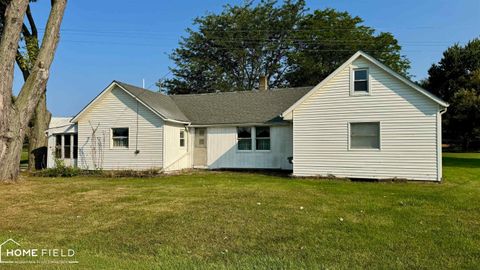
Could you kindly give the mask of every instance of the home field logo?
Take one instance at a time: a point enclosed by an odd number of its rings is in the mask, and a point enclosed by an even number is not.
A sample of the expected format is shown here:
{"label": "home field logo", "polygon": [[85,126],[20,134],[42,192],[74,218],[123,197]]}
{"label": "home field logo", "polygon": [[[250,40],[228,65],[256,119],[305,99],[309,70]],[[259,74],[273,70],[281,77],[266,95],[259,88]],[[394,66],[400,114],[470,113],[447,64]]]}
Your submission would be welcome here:
{"label": "home field logo", "polygon": [[50,248],[27,248],[23,247],[16,241],[12,239],[9,239],[0,244],[0,264],[38,264],[42,263],[63,264],[63,263],[70,264],[75,264],[79,262],[75,258],[76,251],[72,249]]}

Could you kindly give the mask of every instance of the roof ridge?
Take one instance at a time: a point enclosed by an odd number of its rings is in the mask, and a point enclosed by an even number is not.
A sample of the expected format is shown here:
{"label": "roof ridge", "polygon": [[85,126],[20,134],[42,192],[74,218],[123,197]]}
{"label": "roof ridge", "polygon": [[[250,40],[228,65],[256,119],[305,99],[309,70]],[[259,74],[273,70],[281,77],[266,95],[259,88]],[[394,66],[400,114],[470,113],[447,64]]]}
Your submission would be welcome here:
{"label": "roof ridge", "polygon": [[283,91],[292,91],[296,89],[301,89],[312,88],[315,86],[302,86],[300,87],[292,87],[278,88],[274,88],[266,90],[261,90],[255,89],[249,90],[229,91],[210,92],[204,93],[179,94],[167,95],[168,96],[178,97],[179,96],[194,96],[215,95],[231,94],[256,93],[267,93]]}

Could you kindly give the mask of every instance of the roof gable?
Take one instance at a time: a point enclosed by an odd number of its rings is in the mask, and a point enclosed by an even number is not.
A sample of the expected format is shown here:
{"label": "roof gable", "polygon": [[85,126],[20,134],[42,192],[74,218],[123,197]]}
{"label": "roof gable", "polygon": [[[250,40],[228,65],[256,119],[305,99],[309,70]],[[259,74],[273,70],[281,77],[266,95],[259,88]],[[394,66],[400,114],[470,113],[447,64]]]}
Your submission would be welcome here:
{"label": "roof gable", "polygon": [[312,89],[296,102],[281,114],[283,118],[284,117],[289,114],[297,107],[301,104],[313,94],[324,86],[335,77],[343,70],[353,63],[357,59],[360,57],[363,57],[373,64],[402,82],[407,85],[413,90],[417,91],[431,100],[436,103],[444,107],[449,107],[448,103],[414,83],[391,69],[374,58],[367,54],[361,51],[358,51],[344,63],[328,76]]}
{"label": "roof gable", "polygon": [[163,120],[166,121],[182,123],[188,123],[188,120],[178,108],[169,96],[154,92],[117,81],[114,81],[108,86],[90,102],[75,116],[72,118],[71,122],[77,122],[80,117],[94,104],[101,99],[104,95],[112,90],[116,86],[138,101],[140,103],[146,107]]}

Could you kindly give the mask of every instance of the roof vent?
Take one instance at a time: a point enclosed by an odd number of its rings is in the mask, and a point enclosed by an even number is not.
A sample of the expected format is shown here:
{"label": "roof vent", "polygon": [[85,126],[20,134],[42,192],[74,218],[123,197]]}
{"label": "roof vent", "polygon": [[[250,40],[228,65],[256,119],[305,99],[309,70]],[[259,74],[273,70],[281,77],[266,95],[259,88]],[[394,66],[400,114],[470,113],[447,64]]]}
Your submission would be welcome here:
{"label": "roof vent", "polygon": [[262,74],[259,78],[259,91],[264,91],[268,90],[268,81],[267,76],[263,75]]}

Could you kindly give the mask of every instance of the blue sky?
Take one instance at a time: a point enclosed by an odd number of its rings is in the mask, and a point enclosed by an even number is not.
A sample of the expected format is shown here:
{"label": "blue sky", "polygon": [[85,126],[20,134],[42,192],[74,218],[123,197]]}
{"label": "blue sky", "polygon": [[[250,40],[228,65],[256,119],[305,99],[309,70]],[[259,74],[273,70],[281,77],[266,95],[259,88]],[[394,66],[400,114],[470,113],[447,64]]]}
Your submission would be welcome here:
{"label": "blue sky", "polygon": [[[220,11],[225,4],[242,3],[242,0],[233,1],[219,0],[178,0],[174,1],[142,0],[135,1],[119,0],[86,1],[78,0],[69,0],[62,27],[61,39],[52,68],[47,93],[48,107],[54,116],[63,116],[74,115],[114,79],[141,86],[144,78],[148,89],[156,90],[154,83],[159,79],[170,74],[168,68],[172,64],[167,55],[177,46],[180,37],[186,34],[184,30],[192,25],[193,18],[207,13]],[[443,51],[456,42],[462,44],[480,35],[480,0],[459,0],[455,1],[437,0],[413,0],[403,1],[369,0],[356,1],[338,0],[307,0],[308,8],[313,9],[331,7],[363,18],[365,25],[373,27],[379,31],[390,32],[398,39],[403,48],[402,52],[411,62],[411,73],[415,80],[426,78],[429,66],[440,59]],[[31,6],[39,29],[44,28],[48,13],[50,1],[40,0]],[[18,69],[15,78],[15,87],[17,91],[21,87],[22,79]]]}

